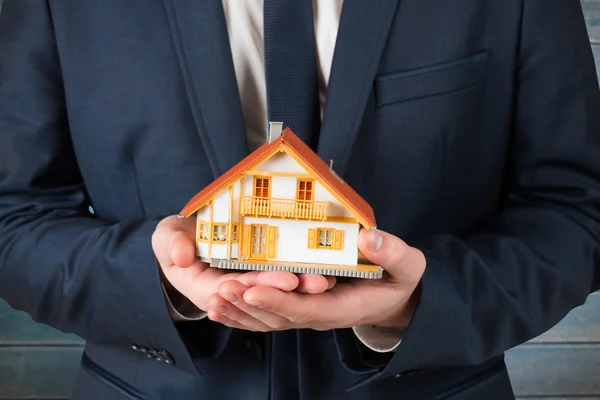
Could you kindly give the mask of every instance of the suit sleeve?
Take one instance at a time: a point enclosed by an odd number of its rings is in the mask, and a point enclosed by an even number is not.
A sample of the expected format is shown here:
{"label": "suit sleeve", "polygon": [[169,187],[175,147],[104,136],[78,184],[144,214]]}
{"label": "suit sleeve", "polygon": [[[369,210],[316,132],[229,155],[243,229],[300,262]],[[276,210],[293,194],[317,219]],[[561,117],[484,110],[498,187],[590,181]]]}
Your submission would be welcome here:
{"label": "suit sleeve", "polygon": [[475,365],[501,355],[507,350],[541,334],[554,326],[572,309],[584,303],[588,295],[599,288],[600,236],[600,96],[593,58],[579,0],[524,0],[515,92],[515,112],[508,155],[505,200],[498,213],[477,229],[464,237],[445,235],[426,238],[412,245],[422,250],[428,262],[422,281],[422,298],[410,326],[391,360],[369,380],[378,380],[398,374],[443,367]]}
{"label": "suit sleeve", "polygon": [[95,218],[88,210],[88,200],[71,143],[60,68],[46,1],[9,0],[4,3],[0,21],[0,296],[14,308],[27,312],[34,320],[66,332],[74,333],[90,343],[118,346],[128,349],[134,345],[169,351],[178,367],[193,373],[197,373],[185,344],[169,314],[160,282],[159,267],[151,247],[151,237],[159,219],[142,218],[110,223]]}
{"label": "suit sleeve", "polygon": [[198,321],[207,318],[208,314],[197,307],[171,285],[167,281],[163,280],[163,290],[169,313],[173,321],[179,322],[186,321]]}

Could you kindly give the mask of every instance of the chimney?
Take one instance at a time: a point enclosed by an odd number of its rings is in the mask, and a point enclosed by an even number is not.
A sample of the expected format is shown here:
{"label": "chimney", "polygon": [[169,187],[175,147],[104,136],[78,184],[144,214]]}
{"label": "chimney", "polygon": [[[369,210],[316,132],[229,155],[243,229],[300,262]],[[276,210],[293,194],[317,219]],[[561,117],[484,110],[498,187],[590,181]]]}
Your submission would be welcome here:
{"label": "chimney", "polygon": [[281,136],[282,130],[283,122],[269,122],[268,142],[271,143],[275,140],[276,140]]}

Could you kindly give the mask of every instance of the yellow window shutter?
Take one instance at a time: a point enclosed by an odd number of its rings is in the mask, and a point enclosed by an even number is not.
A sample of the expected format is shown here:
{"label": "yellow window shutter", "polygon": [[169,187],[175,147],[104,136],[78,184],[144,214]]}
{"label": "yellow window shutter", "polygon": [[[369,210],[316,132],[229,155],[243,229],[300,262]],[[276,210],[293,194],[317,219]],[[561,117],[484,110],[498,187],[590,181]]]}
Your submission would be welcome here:
{"label": "yellow window shutter", "polygon": [[316,244],[316,236],[317,230],[312,228],[309,228],[308,233],[308,248],[310,249],[314,249],[317,247]]}
{"label": "yellow window shutter", "polygon": [[334,232],[334,236],[333,249],[336,250],[342,250],[343,244],[343,237],[344,231],[340,230],[335,230]]}
{"label": "yellow window shutter", "polygon": [[241,246],[240,257],[243,257],[248,258],[250,254],[251,234],[251,226],[249,225],[243,225],[242,228],[242,235]]}
{"label": "yellow window shutter", "polygon": [[272,259],[276,257],[277,235],[277,226],[269,226],[268,229],[268,245],[267,258]]}

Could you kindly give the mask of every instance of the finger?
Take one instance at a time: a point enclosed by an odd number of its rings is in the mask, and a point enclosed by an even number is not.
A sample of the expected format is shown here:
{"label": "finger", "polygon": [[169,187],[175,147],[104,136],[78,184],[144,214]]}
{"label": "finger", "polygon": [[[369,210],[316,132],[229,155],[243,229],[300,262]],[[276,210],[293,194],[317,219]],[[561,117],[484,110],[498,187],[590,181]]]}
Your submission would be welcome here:
{"label": "finger", "polygon": [[244,294],[244,301],[249,304],[259,305],[262,310],[279,315],[297,325],[316,328],[324,325],[337,325],[344,317],[344,315],[336,304],[335,297],[330,292],[326,292],[318,294],[308,294],[293,292],[284,292],[270,287],[258,286],[246,290]]}
{"label": "finger", "polygon": [[[226,318],[239,326],[249,330],[260,332],[268,332],[274,330],[274,329],[260,320],[252,316],[240,309],[235,305],[219,296],[217,293],[213,296],[211,296],[209,309],[208,313],[215,313]],[[218,297],[218,299],[214,298]]]}
{"label": "finger", "polygon": [[[235,320],[246,325],[255,327],[262,331],[279,330],[290,326],[289,321],[279,315],[261,309],[244,301],[244,293],[248,288],[237,281],[227,281],[219,286],[219,294],[223,299],[227,300],[231,303],[231,307],[227,307],[230,314],[226,314],[229,318],[233,318],[229,315],[235,315]],[[265,326],[267,330],[256,325],[256,321]],[[211,300],[216,301],[220,306],[224,304],[211,298]],[[280,292],[285,293],[277,289],[273,289]]]}
{"label": "finger", "polygon": [[358,247],[362,254],[373,263],[387,267],[398,265],[402,263],[408,246],[399,238],[383,231],[373,228],[367,230],[362,228],[359,234]]}
{"label": "finger", "polygon": [[242,274],[235,279],[248,287],[260,285],[276,287],[284,291],[290,291],[295,289],[298,287],[299,281],[298,277],[293,273],[282,271],[255,271]]}
{"label": "finger", "polygon": [[333,287],[330,280],[326,277],[322,275],[314,274],[302,274],[298,276],[299,282],[298,286],[296,289],[297,292],[306,293],[321,293]]}
{"label": "finger", "polygon": [[187,232],[179,231],[173,234],[169,249],[170,256],[174,265],[181,268],[186,268],[192,266],[196,260],[196,249],[193,240],[188,236]]}
{"label": "finger", "polygon": [[383,267],[395,281],[407,283],[419,280],[423,273],[425,266],[425,258],[422,252],[409,246],[401,239],[389,233],[373,228],[367,230],[363,228],[360,232],[358,244],[359,249],[366,258],[372,262]]}
{"label": "finger", "polygon": [[292,274],[281,277],[273,277],[270,279],[267,277],[260,278],[262,272],[258,271],[244,272],[232,272],[225,269],[213,268],[209,268],[208,264],[196,260],[197,268],[194,266],[187,268],[180,268],[174,267],[163,269],[166,277],[177,289],[201,309],[206,310],[208,305],[208,298],[218,291],[218,287],[224,282],[233,280],[242,282],[248,286],[253,286],[262,280],[268,283],[279,286],[284,290],[293,290],[297,285],[297,278]]}
{"label": "finger", "polygon": [[232,328],[237,329],[250,330],[248,331],[258,332],[258,330],[250,328],[236,321],[232,320],[226,316],[221,314],[216,311],[212,309],[208,311],[208,318],[213,321]]}
{"label": "finger", "polygon": [[193,238],[194,232],[194,223],[190,220],[177,218],[176,216],[171,216],[162,220],[157,226],[152,236],[152,245],[155,255],[161,266],[166,267],[174,265],[182,267],[189,267],[195,262],[195,247]]}
{"label": "finger", "polygon": [[328,281],[328,290],[333,289],[337,283],[337,278],[334,276],[326,276],[326,277]]}
{"label": "finger", "polygon": [[180,268],[175,266],[167,267],[163,267],[163,271],[165,276],[170,283],[183,293],[187,293],[194,292],[198,286],[203,285],[211,279],[216,279],[225,274],[225,271],[217,270],[216,272],[209,268],[208,264],[199,260],[195,260],[191,266],[184,268]]}

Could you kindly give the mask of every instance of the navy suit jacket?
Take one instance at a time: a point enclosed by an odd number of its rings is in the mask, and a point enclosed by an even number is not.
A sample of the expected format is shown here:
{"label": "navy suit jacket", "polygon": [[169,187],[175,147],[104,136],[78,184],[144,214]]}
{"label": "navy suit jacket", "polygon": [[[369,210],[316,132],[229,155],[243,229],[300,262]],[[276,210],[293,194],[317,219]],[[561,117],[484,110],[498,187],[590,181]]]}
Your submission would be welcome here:
{"label": "navy suit jacket", "polygon": [[[579,0],[345,0],[317,151],[374,207],[378,225],[423,251],[427,259],[420,304],[400,347],[384,357],[365,349],[347,329],[299,332],[301,399],[507,399],[513,396],[503,358],[504,351],[546,331],[599,287],[600,227],[600,93]],[[158,266],[151,248],[151,236],[160,218],[177,212],[197,192],[248,154],[245,131],[220,0],[96,0],[74,1],[6,0],[0,18],[0,296],[35,320],[82,337],[87,343],[73,398],[78,399],[264,399],[268,397],[268,334],[232,330],[208,320],[177,323],[171,321],[162,292]]]}

